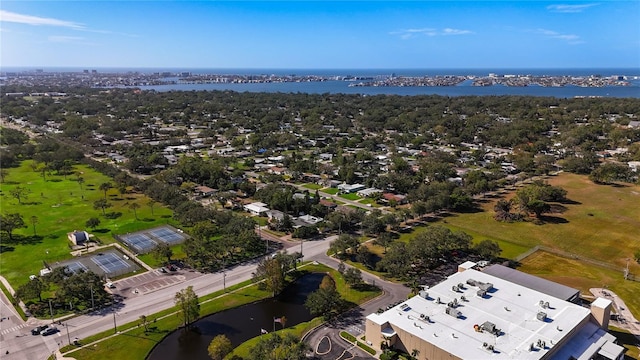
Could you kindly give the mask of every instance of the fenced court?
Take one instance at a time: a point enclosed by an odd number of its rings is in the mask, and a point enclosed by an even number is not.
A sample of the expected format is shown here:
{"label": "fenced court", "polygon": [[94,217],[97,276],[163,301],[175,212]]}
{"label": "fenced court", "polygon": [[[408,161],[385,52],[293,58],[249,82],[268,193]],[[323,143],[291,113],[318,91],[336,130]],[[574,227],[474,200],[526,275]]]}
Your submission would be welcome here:
{"label": "fenced court", "polygon": [[110,247],[85,255],[81,256],[65,261],[58,262],[50,264],[51,268],[66,267],[69,272],[76,273],[83,271],[90,271],[101,276],[106,276],[112,278],[141,270],[140,266],[130,259],[123,253],[116,248]]}
{"label": "fenced court", "polygon": [[76,274],[82,272],[88,271],[87,267],[80,262],[79,261],[75,261],[75,262],[68,263],[66,266],[69,271],[74,273]]}
{"label": "fenced court", "polygon": [[111,253],[100,253],[91,257],[91,260],[97,265],[106,273],[117,273],[122,271],[131,267],[123,258],[119,257],[115,254],[110,252]]}
{"label": "fenced court", "polygon": [[144,254],[150,252],[160,244],[176,245],[183,242],[188,237],[182,231],[171,226],[167,225],[163,225],[163,226],[127,234],[113,236],[131,250],[138,254]]}

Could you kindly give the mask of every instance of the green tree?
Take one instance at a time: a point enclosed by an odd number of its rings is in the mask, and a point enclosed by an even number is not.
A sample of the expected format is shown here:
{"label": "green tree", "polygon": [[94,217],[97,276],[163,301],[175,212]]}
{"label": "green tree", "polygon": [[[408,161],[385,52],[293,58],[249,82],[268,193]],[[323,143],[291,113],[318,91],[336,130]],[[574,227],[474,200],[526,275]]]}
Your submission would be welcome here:
{"label": "green tree", "polygon": [[160,243],[154,248],[152,253],[155,259],[159,261],[166,259],[167,263],[171,263],[171,257],[173,256],[173,252],[169,244],[164,243]]}
{"label": "green tree", "polygon": [[100,221],[98,218],[92,217],[87,220],[85,224],[88,228],[94,229],[98,226],[99,226],[101,222]]}
{"label": "green tree", "polygon": [[107,214],[105,212],[106,208],[112,207],[111,206],[111,204],[105,199],[99,199],[95,201],[93,207],[95,209],[101,209],[103,214],[103,216]]}
{"label": "green tree", "polygon": [[107,196],[107,191],[114,187],[113,186],[110,182],[104,182],[106,183],[102,183],[99,187],[100,190],[104,192],[104,199],[106,202]]}
{"label": "green tree", "polygon": [[151,214],[153,217],[154,213],[154,207],[156,204],[157,203],[153,200],[149,200],[147,203],[147,204],[149,207],[151,211]]}
{"label": "green tree", "polygon": [[319,289],[308,296],[305,302],[305,307],[315,316],[321,315],[326,319],[331,319],[338,313],[342,305],[343,301],[340,295],[335,288],[335,284],[331,278],[327,276],[324,277]]}
{"label": "green tree", "polygon": [[271,291],[274,297],[284,289],[285,285],[285,274],[286,270],[282,263],[282,260],[276,256],[277,257],[262,259],[259,263],[253,275],[253,281],[258,283],[259,287]]}
{"label": "green tree", "polygon": [[199,299],[192,286],[187,287],[187,288],[180,291],[175,294],[174,299],[175,304],[177,308],[179,317],[180,317],[185,328],[199,317],[200,312],[200,308]]}
{"label": "green tree", "polygon": [[136,220],[138,220],[137,213],[137,209],[141,208],[139,207],[141,206],[137,203],[131,203],[128,207],[134,212],[134,216]]}
{"label": "green tree", "polygon": [[42,302],[42,292],[47,290],[48,288],[47,284],[37,277],[18,287],[15,294],[15,297],[24,301],[37,298],[39,302]]}
{"label": "green tree", "polygon": [[288,333],[282,335],[278,333],[273,333],[270,335],[260,337],[257,344],[250,349],[247,359],[250,360],[291,360],[306,359],[307,352],[311,350],[309,346],[304,342],[299,340],[295,335]]}
{"label": "green tree", "polygon": [[30,190],[26,188],[18,186],[17,186],[9,191],[10,195],[18,200],[19,204],[22,204],[22,200],[26,200],[27,197],[30,192]]}
{"label": "green tree", "polygon": [[379,234],[377,238],[374,241],[375,244],[383,247],[383,252],[386,253],[389,246],[393,241],[393,236],[391,233],[387,232],[382,232],[384,233]]}
{"label": "green tree", "polygon": [[361,284],[363,280],[362,277],[362,273],[360,269],[350,267],[345,271],[344,272],[343,276],[345,281],[349,286],[353,287]]}
{"label": "green tree", "polygon": [[11,213],[4,215],[0,214],[0,224],[2,224],[1,229],[2,231],[6,232],[11,242],[13,239],[13,232],[15,229],[24,228],[25,224],[23,217],[18,213]]}
{"label": "green tree", "polygon": [[499,245],[496,241],[485,239],[476,244],[473,248],[474,252],[475,252],[480,256],[487,259],[492,260],[498,257],[502,251]]}
{"label": "green tree", "polygon": [[38,217],[34,215],[35,216],[31,216],[30,221],[32,225],[33,229],[34,236],[38,235],[37,234],[36,229],[36,225],[38,222]]}
{"label": "green tree", "polygon": [[233,346],[230,340],[223,334],[214,337],[207,348],[209,356],[214,360],[221,360],[233,350]]}
{"label": "green tree", "polygon": [[140,315],[139,319],[140,323],[139,324],[143,326],[145,330],[145,333],[148,332],[148,320],[146,315]]}

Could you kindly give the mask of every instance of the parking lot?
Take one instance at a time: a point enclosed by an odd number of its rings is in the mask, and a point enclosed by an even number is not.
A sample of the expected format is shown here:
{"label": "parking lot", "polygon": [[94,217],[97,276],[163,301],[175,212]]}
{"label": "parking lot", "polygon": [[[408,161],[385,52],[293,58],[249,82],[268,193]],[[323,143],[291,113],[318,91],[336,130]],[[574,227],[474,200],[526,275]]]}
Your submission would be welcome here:
{"label": "parking lot", "polygon": [[137,275],[133,276],[114,282],[115,288],[109,290],[114,294],[120,295],[124,298],[128,298],[148,294],[160,289],[192,279],[201,276],[202,274],[194,271],[190,271],[186,269],[179,269],[172,271],[162,272],[160,268]]}

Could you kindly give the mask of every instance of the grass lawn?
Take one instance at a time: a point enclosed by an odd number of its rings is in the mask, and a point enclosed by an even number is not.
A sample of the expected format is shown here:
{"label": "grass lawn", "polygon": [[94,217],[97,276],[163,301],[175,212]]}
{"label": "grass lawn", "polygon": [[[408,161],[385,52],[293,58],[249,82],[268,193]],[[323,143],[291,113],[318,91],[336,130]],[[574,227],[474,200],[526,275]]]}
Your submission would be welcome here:
{"label": "grass lawn", "polygon": [[370,205],[375,208],[377,208],[381,207],[374,199],[368,198],[364,198],[360,200],[359,201],[359,202],[366,205]]}
{"label": "grass lawn", "polygon": [[324,188],[319,191],[332,195],[336,195],[339,191],[339,189],[335,188]]}
{"label": "grass lawn", "polygon": [[[536,225],[531,222],[521,222],[507,223],[495,221],[493,208],[496,200],[491,200],[481,205],[484,211],[475,213],[455,214],[446,218],[446,225],[481,237],[495,240],[502,244],[514,244],[529,248],[539,244],[606,262],[622,268],[626,265],[626,260],[633,257],[633,253],[640,248],[640,238],[636,235],[640,226],[640,186],[630,185],[618,187],[594,184],[584,176],[564,173],[549,179],[549,183],[564,188],[568,192],[567,197],[574,203],[562,205],[562,212],[546,217],[544,225]],[[631,272],[640,276],[640,265],[633,263],[630,267]]]}
{"label": "grass lawn", "polygon": [[[94,201],[104,198],[104,192],[99,189],[99,185],[113,180],[84,165],[75,165],[73,169],[85,179],[81,189],[75,175],[63,176],[47,175],[45,180],[30,167],[31,161],[24,161],[19,168],[8,169],[8,174],[4,183],[0,184],[0,198],[3,214],[16,212],[22,215],[27,228],[14,230],[14,241],[9,241],[7,235],[2,233],[2,265],[1,272],[15,288],[28,281],[28,275],[38,274],[43,265],[43,260],[51,263],[71,257],[67,233],[76,230],[84,230],[86,221],[91,217],[99,218],[101,222],[97,229],[85,229],[104,243],[114,243],[113,233],[119,234],[171,223],[171,211],[159,204],[154,205],[153,216],[148,205],[149,198],[142,194],[129,193],[122,195],[115,188],[107,191],[107,198],[112,207],[105,212],[121,213],[117,218],[109,219],[102,215],[102,210],[93,208]],[[27,188],[30,192],[27,198],[22,200],[22,205],[10,194],[10,190],[18,186]],[[134,203],[138,204],[137,219],[129,205]],[[37,216],[35,236],[31,220],[32,216]]]}
{"label": "grass lawn", "polygon": [[355,193],[350,193],[348,194],[344,194],[338,195],[341,197],[345,199],[355,201],[361,199],[361,197]]}
{"label": "grass lawn", "polygon": [[322,186],[317,184],[311,183],[307,183],[301,186],[313,190],[318,190],[322,188]]}

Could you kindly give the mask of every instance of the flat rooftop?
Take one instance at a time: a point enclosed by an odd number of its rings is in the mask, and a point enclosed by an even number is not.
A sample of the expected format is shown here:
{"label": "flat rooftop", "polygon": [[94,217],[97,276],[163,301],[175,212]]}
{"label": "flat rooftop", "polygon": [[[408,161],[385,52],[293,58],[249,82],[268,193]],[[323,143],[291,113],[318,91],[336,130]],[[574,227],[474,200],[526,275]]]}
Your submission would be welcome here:
{"label": "flat rooftop", "polygon": [[535,276],[498,264],[494,264],[484,269],[483,272],[484,272],[497,277],[538,291],[555,297],[561,299],[574,302],[579,299],[579,290],[554,282]]}
{"label": "flat rooftop", "polygon": [[[455,274],[426,291],[429,295],[416,296],[381,314],[371,314],[366,318],[378,324],[390,323],[397,329],[401,329],[434,345],[460,358],[467,359],[491,358],[496,359],[542,359],[558,344],[565,341],[571,330],[587,320],[590,315],[590,310],[552,296],[473,269],[469,269]],[[477,295],[481,283],[491,283],[493,287],[482,297]],[[445,311],[454,300],[459,304],[453,308],[461,313],[456,318]],[[495,331],[476,331],[475,326],[481,327],[487,322],[495,325]],[[539,312],[543,312],[547,315],[540,321]],[[387,329],[388,335],[393,333],[392,329]],[[469,285],[469,279],[477,285]],[[463,284],[461,289],[457,284]]]}

